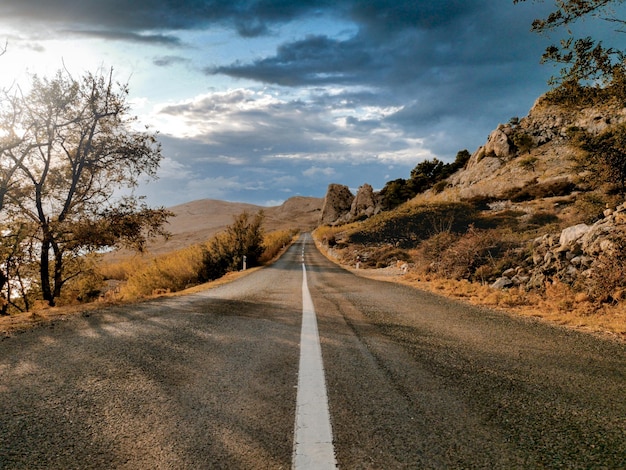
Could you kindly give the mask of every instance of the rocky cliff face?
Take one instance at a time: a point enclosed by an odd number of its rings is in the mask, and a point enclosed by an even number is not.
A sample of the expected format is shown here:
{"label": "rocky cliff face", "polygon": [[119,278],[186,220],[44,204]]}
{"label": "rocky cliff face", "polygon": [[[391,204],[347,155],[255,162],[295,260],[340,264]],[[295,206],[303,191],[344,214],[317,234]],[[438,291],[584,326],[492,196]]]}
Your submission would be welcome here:
{"label": "rocky cliff face", "polygon": [[320,219],[320,224],[332,225],[349,222],[369,217],[381,211],[380,195],[373,190],[372,186],[366,183],[359,188],[355,197],[347,186],[336,184],[330,184],[325,197],[322,212]]}
{"label": "rocky cliff face", "polygon": [[[539,98],[527,116],[519,120],[513,118],[510,123],[499,125],[489,136],[485,145],[478,148],[473,154],[465,168],[449,178],[450,185],[454,190],[455,196],[464,199],[483,197],[499,198],[516,188],[522,188],[530,184],[545,184],[557,181],[572,181],[576,175],[572,174],[569,161],[579,150],[569,142],[568,129],[577,128],[596,134],[615,124],[626,122],[626,109],[614,104],[610,104],[580,109],[574,109],[548,103],[544,98]],[[530,148],[524,149],[520,143],[524,137]]]}

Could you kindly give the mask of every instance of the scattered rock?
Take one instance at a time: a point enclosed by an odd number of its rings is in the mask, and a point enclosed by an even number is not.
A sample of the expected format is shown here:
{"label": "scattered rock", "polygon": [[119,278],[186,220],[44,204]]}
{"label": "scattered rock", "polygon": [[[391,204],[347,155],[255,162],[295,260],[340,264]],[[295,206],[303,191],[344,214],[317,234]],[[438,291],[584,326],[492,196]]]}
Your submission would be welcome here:
{"label": "scattered rock", "polygon": [[591,227],[586,224],[579,224],[567,228],[562,231],[559,240],[560,247],[559,248],[560,251],[565,251],[569,249],[577,242],[586,234],[590,231]]}
{"label": "scattered rock", "polygon": [[[566,228],[558,234],[545,235],[534,240],[532,253],[527,260],[527,264],[531,267],[528,279],[523,283],[528,289],[541,288],[547,281],[556,280],[572,284],[579,280],[583,280],[600,272],[603,268],[600,257],[611,258],[623,255],[617,252],[618,246],[617,239],[626,237],[626,225],[621,222],[626,219],[626,204],[621,204],[616,209],[605,211],[606,216],[592,225],[580,224]],[[509,274],[509,269],[502,275]]]}
{"label": "scattered rock", "polygon": [[493,284],[490,285],[491,288],[498,289],[503,289],[511,287],[514,285],[513,281],[507,277],[500,277],[500,278],[496,280]]}

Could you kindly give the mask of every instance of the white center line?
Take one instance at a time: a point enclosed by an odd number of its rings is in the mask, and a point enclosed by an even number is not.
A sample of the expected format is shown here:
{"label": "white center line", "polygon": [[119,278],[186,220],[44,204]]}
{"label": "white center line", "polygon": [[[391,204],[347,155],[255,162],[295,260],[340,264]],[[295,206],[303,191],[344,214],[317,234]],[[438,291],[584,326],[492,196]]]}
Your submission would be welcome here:
{"label": "white center line", "polygon": [[315,311],[308,287],[305,264],[303,263],[303,280],[302,287],[303,307],[297,399],[293,459],[293,470],[313,469],[317,470],[337,468],[332,440],[332,433],[319,336]]}

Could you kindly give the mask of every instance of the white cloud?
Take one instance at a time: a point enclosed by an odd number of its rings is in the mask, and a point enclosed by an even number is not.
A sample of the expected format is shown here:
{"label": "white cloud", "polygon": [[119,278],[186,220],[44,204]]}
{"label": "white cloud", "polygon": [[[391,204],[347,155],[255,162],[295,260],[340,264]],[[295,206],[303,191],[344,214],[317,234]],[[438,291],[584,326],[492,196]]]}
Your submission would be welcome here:
{"label": "white cloud", "polygon": [[170,157],[164,156],[161,161],[158,172],[158,177],[165,179],[188,179],[192,176],[193,172],[189,166],[184,164],[180,161],[174,159]]}
{"label": "white cloud", "polygon": [[335,170],[330,167],[326,167],[322,168],[313,166],[307,169],[302,172],[303,176],[313,178],[319,175],[330,177],[335,175]]}

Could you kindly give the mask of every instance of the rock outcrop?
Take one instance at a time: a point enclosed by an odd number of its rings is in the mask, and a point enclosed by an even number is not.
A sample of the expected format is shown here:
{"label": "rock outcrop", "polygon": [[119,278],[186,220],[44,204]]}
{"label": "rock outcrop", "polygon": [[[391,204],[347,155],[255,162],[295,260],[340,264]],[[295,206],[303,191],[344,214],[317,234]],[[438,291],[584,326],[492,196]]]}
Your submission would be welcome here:
{"label": "rock outcrop", "polygon": [[[573,181],[576,177],[567,163],[569,159],[579,153],[580,149],[571,144],[570,130],[576,128],[595,134],[602,132],[610,126],[626,122],[626,109],[615,103],[609,103],[586,108],[567,107],[551,104],[544,98],[539,98],[527,116],[521,119],[512,119],[510,123],[499,125],[489,136],[485,145],[478,148],[472,155],[465,168],[448,178],[449,185],[461,199],[473,199],[478,197],[501,198],[513,189],[523,188],[529,185],[548,183],[556,179]],[[526,142],[533,150],[532,156],[521,146],[520,142]],[[524,160],[530,156],[531,160]]]}
{"label": "rock outcrop", "polygon": [[375,214],[381,210],[378,195],[373,190],[372,186],[366,183],[359,188],[350,208],[349,216],[351,220],[367,218]]}
{"label": "rock outcrop", "polygon": [[325,225],[332,225],[344,219],[346,215],[350,212],[355,197],[347,186],[338,184],[330,184],[328,187],[321,213],[320,224]]}
{"label": "rock outcrop", "polygon": [[320,220],[321,224],[331,225],[350,222],[364,219],[376,214],[382,210],[379,194],[373,190],[372,186],[366,183],[359,187],[356,196],[353,195],[347,186],[336,184],[330,184],[328,188],[324,203]]}

